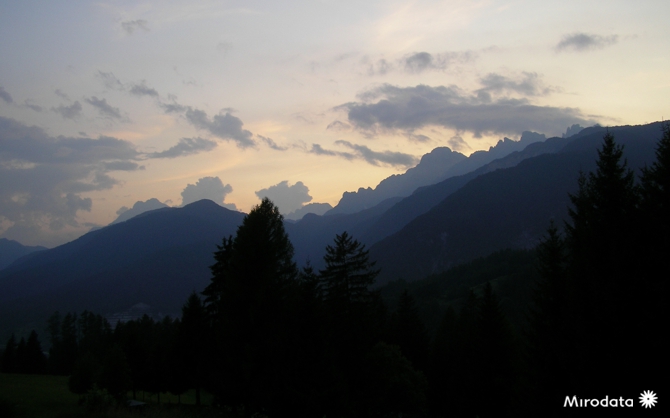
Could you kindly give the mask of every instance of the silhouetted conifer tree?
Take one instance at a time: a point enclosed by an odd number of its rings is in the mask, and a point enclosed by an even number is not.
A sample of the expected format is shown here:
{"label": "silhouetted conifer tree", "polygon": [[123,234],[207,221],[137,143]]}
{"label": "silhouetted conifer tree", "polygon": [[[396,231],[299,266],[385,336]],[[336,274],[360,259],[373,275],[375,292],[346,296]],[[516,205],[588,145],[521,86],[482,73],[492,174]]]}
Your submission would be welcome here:
{"label": "silhouetted conifer tree", "polygon": [[363,408],[361,415],[387,417],[401,416],[406,417],[424,417],[427,412],[427,401],[426,394],[428,387],[428,383],[423,373],[415,369],[407,358],[402,355],[400,347],[382,342],[378,342],[368,352],[365,359],[365,372],[363,376],[365,381]]}
{"label": "silhouetted conifer tree", "polygon": [[[638,196],[633,173],[626,166],[626,162],[623,158],[623,147],[616,144],[612,135],[608,132],[604,137],[602,147],[598,152],[597,171],[580,176],[578,193],[570,196],[573,207],[568,211],[572,222],[566,225],[566,241],[570,258],[568,273],[571,284],[571,319],[570,326],[573,351],[569,362],[573,373],[571,390],[578,390],[587,383],[586,375],[599,381],[603,389],[618,382],[622,385],[631,377],[633,359],[627,360],[623,368],[614,369],[609,365],[620,362],[624,352],[635,344],[635,340],[625,336],[635,331],[629,311],[621,309],[636,291],[636,284],[631,280],[637,268],[635,254],[636,221]],[[590,381],[589,386],[593,386],[596,382]]]}
{"label": "silhouetted conifer tree", "polygon": [[17,345],[16,354],[16,365],[17,363],[16,373],[25,373],[27,364],[26,351],[26,342],[24,337],[22,337]]}
{"label": "silhouetted conifer tree", "polygon": [[192,293],[187,302],[182,309],[182,318],[179,324],[174,353],[174,365],[177,372],[175,377],[181,381],[175,387],[188,389],[193,388],[196,392],[196,404],[201,405],[201,389],[205,386],[208,367],[211,365],[211,337],[211,333],[205,308],[200,298],[196,293]]}
{"label": "silhouetted conifer tree", "polygon": [[641,235],[636,256],[641,265],[637,273],[637,280],[641,289],[635,309],[640,313],[637,325],[640,340],[639,344],[646,347],[646,354],[651,358],[663,358],[667,349],[658,336],[658,330],[664,326],[668,293],[667,278],[670,274],[670,264],[667,259],[670,249],[670,121],[662,124],[662,137],[658,143],[656,151],[656,161],[649,167],[643,168],[641,180],[641,195],[639,228]]}
{"label": "silhouetted conifer tree", "polygon": [[427,333],[424,325],[420,318],[414,299],[406,289],[400,295],[397,309],[391,319],[391,342],[399,346],[404,357],[411,361],[414,367],[418,370],[425,370],[428,358],[428,349],[429,343]]}
{"label": "silhouetted conifer tree", "polygon": [[46,373],[46,357],[43,352],[36,332],[34,329],[30,334],[25,347],[25,353],[23,356],[23,373],[32,374],[42,374]]}
{"label": "silhouetted conifer tree", "polygon": [[117,344],[109,349],[103,362],[100,374],[100,387],[107,390],[113,396],[120,401],[125,398],[127,391],[131,389],[131,381],[130,370],[124,352]]}
{"label": "silhouetted conifer tree", "polygon": [[449,306],[444,315],[436,332],[431,349],[431,365],[426,372],[430,383],[429,402],[430,408],[435,416],[448,416],[453,410],[455,391],[458,384],[457,365],[461,360],[458,356],[458,316],[451,305]]}
{"label": "silhouetted conifer tree", "polygon": [[16,373],[18,369],[17,352],[17,346],[16,339],[13,333],[6,343],[5,348],[2,359],[1,370],[4,373]]}
{"label": "silhouetted conifer tree", "polygon": [[[646,167],[642,170],[641,185],[641,199],[642,217],[645,227],[645,238],[651,242],[650,249],[656,249],[653,256],[665,255],[670,247],[670,122],[664,122],[662,129],[663,135],[657,146],[656,153],[656,160],[650,167]],[[669,273],[668,263],[660,263],[661,270],[659,276]]]}
{"label": "silhouetted conifer tree", "polygon": [[565,396],[565,387],[569,386],[569,376],[565,374],[569,369],[569,357],[567,353],[573,352],[575,348],[571,344],[571,336],[569,325],[572,321],[569,305],[571,301],[570,290],[567,275],[567,258],[565,242],[560,236],[556,227],[552,222],[547,234],[537,247],[538,267],[540,278],[535,284],[532,303],[529,309],[526,360],[530,373],[527,377],[528,391],[524,408],[535,413],[549,411],[552,404],[556,412],[561,406],[560,400]]}
{"label": "silhouetted conifer tree", "polygon": [[68,387],[70,391],[81,396],[85,394],[95,386],[100,383],[100,375],[102,367],[99,360],[90,352],[86,351],[76,361],[73,371],[68,380]]}
{"label": "silhouetted conifer tree", "polygon": [[[369,290],[380,270],[374,269],[375,262],[370,262],[368,252],[363,245],[349,236],[347,232],[335,236],[335,246],[327,246],[324,258],[326,266],[320,273],[327,317],[328,337],[328,357],[333,371],[334,385],[332,404],[341,408],[346,405],[349,414],[362,409],[365,403],[362,373],[364,369],[365,357],[368,351],[377,341],[380,334],[378,317],[379,294]],[[335,414],[347,414],[342,410],[334,410]]]}
{"label": "silhouetted conifer tree", "polygon": [[372,294],[369,288],[380,271],[374,269],[375,262],[369,261],[369,254],[364,245],[353,239],[345,231],[340,235],[336,235],[335,246],[327,246],[324,258],[326,268],[320,271],[322,284],[325,294],[325,300],[330,304],[341,309],[343,313],[348,311],[353,305],[365,305],[371,302]]}
{"label": "silhouetted conifer tree", "polygon": [[77,315],[70,313],[61,318],[60,313],[56,312],[49,318],[48,325],[48,330],[50,335],[51,345],[49,352],[49,369],[53,374],[67,375],[71,373],[79,353],[78,346],[77,323]]}
{"label": "silhouetted conifer tree", "polygon": [[482,417],[493,416],[500,417],[509,415],[511,409],[516,387],[516,354],[512,332],[498,300],[489,281],[485,285],[479,308],[478,316],[477,369],[479,380],[477,391],[479,400],[477,407],[477,414]]}
{"label": "silhouetted conifer tree", "polygon": [[265,198],[244,219],[234,239],[225,239],[215,256],[216,262],[211,268],[213,276],[210,284],[203,293],[208,310],[212,315],[217,353],[216,366],[218,375],[211,389],[218,395],[219,401],[232,405],[244,405],[247,415],[264,409],[269,410],[278,409],[288,395],[281,390],[285,387],[283,380],[290,371],[290,363],[283,362],[290,354],[291,345],[287,338],[287,327],[290,309],[288,303],[295,288],[298,271],[293,259],[293,248],[284,229],[283,218],[278,209],[269,199]]}

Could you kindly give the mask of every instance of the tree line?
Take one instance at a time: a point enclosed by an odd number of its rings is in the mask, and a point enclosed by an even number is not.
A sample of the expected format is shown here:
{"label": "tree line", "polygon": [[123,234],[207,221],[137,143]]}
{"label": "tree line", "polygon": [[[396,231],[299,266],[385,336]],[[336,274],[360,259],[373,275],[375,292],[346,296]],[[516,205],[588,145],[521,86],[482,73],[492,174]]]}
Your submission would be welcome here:
{"label": "tree line", "polygon": [[[181,318],[156,321],[148,317],[118,324],[113,330],[101,316],[88,313],[51,316],[48,326],[51,348],[39,371],[70,375],[70,389],[83,394],[95,384],[122,398],[128,391],[181,394],[195,388],[198,404],[203,390],[213,395],[215,404],[239,409],[244,416],[263,414],[270,416],[504,416],[560,414],[565,396],[603,397],[640,389],[636,385],[659,381],[644,360],[660,361],[663,354],[659,335],[669,266],[664,257],[670,249],[669,203],[670,125],[664,125],[655,163],[644,169],[638,179],[626,166],[622,149],[608,132],[598,153],[597,171],[579,176],[577,193],[570,196],[569,220],[562,226],[552,225],[537,249],[537,276],[525,322],[512,326],[490,282],[468,292],[457,310],[453,305],[443,309],[442,320],[434,333],[428,333],[418,307],[422,300],[406,290],[401,292],[392,313],[372,286],[378,271],[363,245],[344,231],[326,248],[325,269],[316,272],[308,262],[300,269],[293,260],[293,249],[277,207],[266,198],[246,216],[236,235],[224,238],[214,256],[211,282],[201,294],[192,294],[183,306]],[[3,357],[3,371],[36,372],[17,368],[19,353],[36,352],[37,335],[31,336],[22,349],[10,338]]]}

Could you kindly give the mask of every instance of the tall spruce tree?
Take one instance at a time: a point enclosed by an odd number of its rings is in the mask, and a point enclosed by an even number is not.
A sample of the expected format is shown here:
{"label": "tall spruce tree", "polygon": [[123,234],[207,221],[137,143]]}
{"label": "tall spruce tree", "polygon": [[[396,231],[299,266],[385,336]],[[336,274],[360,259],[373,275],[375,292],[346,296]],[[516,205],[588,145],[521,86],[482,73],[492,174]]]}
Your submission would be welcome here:
{"label": "tall spruce tree", "polygon": [[645,275],[657,287],[657,291],[664,293],[659,286],[664,285],[665,279],[670,273],[670,265],[665,259],[670,251],[670,122],[665,122],[662,126],[662,137],[658,143],[656,151],[656,161],[649,167],[645,167],[642,171],[640,192],[641,190],[641,217],[640,228],[643,235],[641,242],[645,251],[641,251],[646,267]]}
{"label": "tall spruce tree", "polygon": [[477,393],[480,400],[477,411],[479,416],[497,416],[501,417],[509,415],[512,407],[516,382],[515,355],[513,335],[498,299],[493,291],[491,283],[486,282],[479,307],[477,320],[478,330],[477,352],[479,357],[476,371],[479,375],[479,380]]}
{"label": "tall spruce tree", "polygon": [[370,303],[372,294],[369,290],[380,270],[374,269],[375,262],[369,261],[369,254],[364,245],[354,239],[345,231],[340,235],[336,235],[334,246],[327,246],[324,258],[326,268],[320,271],[322,286],[325,292],[325,298],[327,302],[346,311],[354,305]]}
{"label": "tall spruce tree", "polygon": [[211,337],[209,323],[201,298],[193,292],[182,309],[182,318],[179,324],[173,353],[174,353],[173,369],[176,373],[174,377],[180,381],[185,389],[195,388],[196,400],[196,405],[201,405],[201,389],[205,386],[207,374],[207,364],[210,360]]}
{"label": "tall spruce tree", "polygon": [[26,343],[25,349],[24,366],[24,373],[31,374],[44,374],[46,371],[46,357],[43,352],[36,331],[32,330]]}
{"label": "tall spruce tree", "polygon": [[566,353],[573,349],[570,345],[570,331],[566,325],[570,323],[568,304],[571,303],[566,273],[567,263],[566,247],[564,239],[560,235],[553,221],[545,236],[536,249],[540,278],[534,285],[531,305],[528,314],[527,348],[526,357],[529,372],[526,410],[535,413],[548,410],[548,405],[555,405],[554,409],[557,413],[565,390],[568,366]]}
{"label": "tall spruce tree", "polygon": [[[595,172],[580,176],[578,193],[570,196],[573,207],[569,209],[571,223],[566,224],[566,243],[569,255],[568,274],[570,301],[570,312],[566,321],[571,334],[566,337],[572,349],[566,352],[569,376],[565,390],[589,390],[586,386],[601,385],[603,391],[615,384],[624,385],[634,373],[636,359],[630,358],[625,352],[635,347],[637,340],[630,337],[635,334],[634,318],[636,314],[622,308],[635,299],[638,285],[634,279],[638,266],[636,252],[638,190],[634,182],[634,176],[623,158],[623,147],[615,143],[613,135],[609,132],[604,136],[602,147],[598,151],[597,168]],[[623,365],[615,369],[610,366],[615,363]]]}
{"label": "tall spruce tree", "polygon": [[234,238],[226,238],[215,255],[216,263],[211,267],[212,275],[211,283],[204,291],[206,306],[211,315],[217,355],[214,366],[218,375],[210,388],[218,397],[220,402],[235,406],[244,405],[246,414],[277,409],[285,396],[282,379],[289,374],[288,365],[283,361],[291,350],[287,329],[290,296],[296,287],[298,270],[293,260],[293,247],[284,228],[283,217],[276,206],[265,197],[244,219]]}
{"label": "tall spruce tree", "polygon": [[16,339],[13,333],[5,345],[5,349],[3,353],[1,366],[0,368],[0,372],[7,373],[16,373],[18,369],[17,352],[17,346]]}
{"label": "tall spruce tree", "polygon": [[377,341],[380,329],[378,318],[380,299],[378,293],[369,290],[379,272],[374,266],[375,262],[370,261],[368,252],[363,244],[352,238],[346,231],[340,235],[336,235],[334,246],[327,246],[324,258],[326,266],[320,273],[326,311],[326,319],[328,330],[329,361],[334,372],[334,385],[337,391],[332,402],[341,408],[346,405],[345,409],[330,411],[336,415],[341,414],[350,415],[365,408],[364,387],[362,372],[365,368],[365,359],[367,353]]}
{"label": "tall spruce tree", "polygon": [[647,357],[655,359],[665,358],[667,347],[658,336],[658,330],[663,328],[667,309],[667,297],[668,291],[667,278],[670,273],[670,264],[667,259],[670,249],[670,121],[662,124],[662,136],[656,148],[656,161],[649,167],[643,168],[641,179],[641,193],[639,230],[641,235],[638,241],[639,246],[637,256],[640,262],[637,280],[641,289],[637,298],[638,302],[633,307],[639,314],[637,323],[640,345],[645,347]]}
{"label": "tall spruce tree", "polygon": [[425,326],[421,320],[414,298],[409,293],[406,288],[401,294],[398,301],[398,306],[396,311],[391,318],[390,331],[391,342],[399,346],[403,356],[407,358],[417,370],[425,371],[427,366],[429,347],[429,341]]}

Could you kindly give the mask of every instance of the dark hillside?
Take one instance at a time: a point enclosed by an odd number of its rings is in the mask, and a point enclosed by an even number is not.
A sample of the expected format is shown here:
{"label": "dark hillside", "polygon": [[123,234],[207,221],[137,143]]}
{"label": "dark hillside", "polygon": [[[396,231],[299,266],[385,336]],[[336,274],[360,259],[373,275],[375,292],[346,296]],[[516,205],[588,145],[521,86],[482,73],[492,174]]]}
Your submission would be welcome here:
{"label": "dark hillside", "polygon": [[[380,284],[396,279],[415,280],[505,248],[533,248],[549,225],[549,221],[554,218],[560,226],[567,215],[568,193],[576,191],[579,172],[592,170],[595,166],[596,151],[605,132],[605,128],[592,128],[575,137],[556,154],[546,154],[524,160],[516,166],[484,174],[471,181],[423,215],[416,218],[397,233],[371,246],[371,257],[377,260],[383,272],[378,279]],[[637,170],[654,160],[654,149],[661,134],[661,124],[657,123],[643,126],[611,128],[617,141],[624,145],[624,155],[628,160],[629,166]]]}

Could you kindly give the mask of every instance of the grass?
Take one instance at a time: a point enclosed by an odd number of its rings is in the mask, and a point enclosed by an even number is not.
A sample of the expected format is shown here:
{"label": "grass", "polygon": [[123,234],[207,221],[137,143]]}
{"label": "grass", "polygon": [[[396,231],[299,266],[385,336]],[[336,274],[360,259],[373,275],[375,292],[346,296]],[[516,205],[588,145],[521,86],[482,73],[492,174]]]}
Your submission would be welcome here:
{"label": "grass", "polygon": [[0,398],[4,408],[11,408],[14,417],[21,418],[43,417],[48,418],[58,418],[76,415],[80,409],[78,405],[78,396],[69,391],[67,385],[67,377],[61,376],[33,375],[11,374],[0,373]]}
{"label": "grass", "polygon": [[[178,397],[171,394],[161,394],[160,399],[161,403],[157,404],[157,396],[137,392],[137,400],[147,402],[146,406],[136,411],[131,411],[126,408],[114,409],[93,413],[89,412],[82,406],[78,405],[79,397],[69,391],[67,385],[68,377],[63,376],[10,374],[0,373],[0,418],[10,417],[15,418],[95,418],[158,417],[174,418],[181,417],[210,417],[233,418],[239,415],[224,410],[211,408],[207,406],[199,408],[195,406],[195,391],[191,390],[181,396],[181,405],[177,405]],[[210,405],[212,397],[204,392],[202,396],[202,405]],[[132,393],[128,393],[128,398],[132,400]]]}
{"label": "grass", "polygon": [[[196,405],[196,399],[195,390],[190,390],[181,395],[181,399],[176,395],[169,393],[160,393],[160,404],[166,404],[171,405],[175,404],[188,405]],[[136,392],[136,400],[148,403],[158,403],[158,395],[140,391]],[[212,395],[201,391],[201,404],[207,406],[212,404]],[[132,399],[132,392],[128,392],[128,399]]]}

